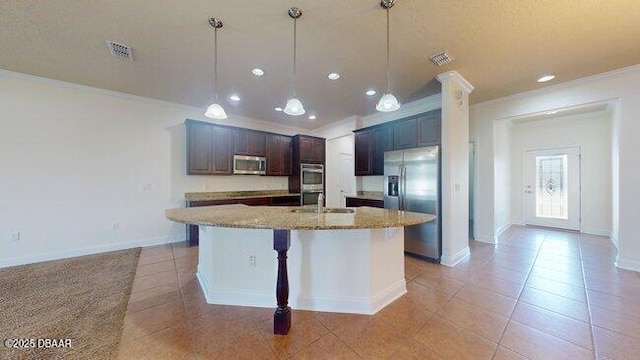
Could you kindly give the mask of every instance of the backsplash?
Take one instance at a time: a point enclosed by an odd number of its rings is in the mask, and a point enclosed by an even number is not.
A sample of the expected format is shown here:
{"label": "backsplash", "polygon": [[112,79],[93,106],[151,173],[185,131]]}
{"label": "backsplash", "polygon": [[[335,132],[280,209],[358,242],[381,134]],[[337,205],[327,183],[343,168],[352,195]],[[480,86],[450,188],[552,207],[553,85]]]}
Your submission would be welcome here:
{"label": "backsplash", "polygon": [[383,191],[384,176],[361,176],[357,178],[356,187],[357,185],[357,191],[370,191],[379,192]]}
{"label": "backsplash", "polygon": [[284,190],[288,189],[288,177],[278,177],[247,175],[213,176],[199,176],[193,175],[191,176],[186,176],[184,180],[184,192],[200,192],[239,191],[262,190]]}

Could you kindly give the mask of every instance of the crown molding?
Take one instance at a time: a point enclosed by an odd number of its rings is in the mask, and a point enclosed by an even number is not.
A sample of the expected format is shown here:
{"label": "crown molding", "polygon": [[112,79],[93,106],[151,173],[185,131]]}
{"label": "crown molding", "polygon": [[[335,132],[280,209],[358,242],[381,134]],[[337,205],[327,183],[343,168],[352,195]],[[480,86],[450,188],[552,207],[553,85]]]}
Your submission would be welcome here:
{"label": "crown molding", "polygon": [[468,93],[470,93],[474,90],[474,86],[463,77],[459,72],[454,70],[446,72],[436,75],[436,79],[441,83],[445,83],[443,81],[454,80]]}

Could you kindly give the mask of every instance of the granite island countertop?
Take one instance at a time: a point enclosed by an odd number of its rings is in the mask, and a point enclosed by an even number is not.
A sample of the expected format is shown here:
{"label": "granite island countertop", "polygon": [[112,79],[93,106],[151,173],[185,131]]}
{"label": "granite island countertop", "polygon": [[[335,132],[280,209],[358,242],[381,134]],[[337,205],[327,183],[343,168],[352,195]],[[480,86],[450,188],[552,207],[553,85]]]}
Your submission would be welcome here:
{"label": "granite island countertop", "polygon": [[258,190],[254,191],[240,191],[218,192],[196,192],[184,193],[185,200],[190,201],[204,201],[215,200],[238,199],[252,198],[271,197],[301,196],[299,193],[291,193],[287,190]]}
{"label": "granite island countertop", "polygon": [[400,227],[420,224],[434,220],[435,216],[430,214],[366,207],[350,208],[355,211],[351,213],[300,213],[293,212],[300,207],[279,207],[232,205],[220,205],[189,208],[170,209],[165,211],[166,217],[173,221],[195,225],[240,228],[266,229],[313,230],[366,229]]}
{"label": "granite island countertop", "polygon": [[345,197],[349,198],[353,198],[369,200],[383,201],[384,199],[383,192],[381,191],[359,191],[355,194],[345,195]]}

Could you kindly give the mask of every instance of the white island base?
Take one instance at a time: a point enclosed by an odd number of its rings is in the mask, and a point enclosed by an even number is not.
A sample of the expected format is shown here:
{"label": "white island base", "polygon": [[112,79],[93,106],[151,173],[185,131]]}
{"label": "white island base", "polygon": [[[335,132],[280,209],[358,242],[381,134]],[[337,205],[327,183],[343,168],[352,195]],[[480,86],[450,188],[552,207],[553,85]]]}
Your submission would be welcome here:
{"label": "white island base", "polygon": [[[289,286],[289,304],[293,309],[364,314],[374,314],[407,292],[404,274],[404,227],[391,228],[342,230],[291,230],[287,263]],[[274,231],[269,229],[255,229],[200,226],[198,278],[208,303],[275,308],[276,302],[277,253],[274,249]]]}

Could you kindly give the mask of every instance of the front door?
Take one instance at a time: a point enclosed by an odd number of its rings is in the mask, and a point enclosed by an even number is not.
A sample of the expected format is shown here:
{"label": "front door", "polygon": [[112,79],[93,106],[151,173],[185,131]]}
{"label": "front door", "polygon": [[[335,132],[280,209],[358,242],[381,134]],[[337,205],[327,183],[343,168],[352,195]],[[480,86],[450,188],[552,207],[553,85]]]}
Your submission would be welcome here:
{"label": "front door", "polygon": [[526,151],[524,163],[524,191],[525,221],[527,225],[533,225],[575,230],[580,230],[580,147],[575,147],[542,150],[534,150]]}

